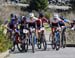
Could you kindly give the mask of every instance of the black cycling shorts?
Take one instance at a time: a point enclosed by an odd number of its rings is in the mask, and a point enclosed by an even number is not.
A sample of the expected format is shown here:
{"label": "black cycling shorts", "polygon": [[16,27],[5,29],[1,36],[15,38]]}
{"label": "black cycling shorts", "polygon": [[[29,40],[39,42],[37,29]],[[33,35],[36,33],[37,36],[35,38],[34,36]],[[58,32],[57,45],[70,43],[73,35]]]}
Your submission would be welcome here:
{"label": "black cycling shorts", "polygon": [[28,27],[32,27],[35,28],[36,27],[35,23],[28,23]]}
{"label": "black cycling shorts", "polygon": [[58,22],[60,26],[65,26],[64,22],[60,21],[61,22]]}

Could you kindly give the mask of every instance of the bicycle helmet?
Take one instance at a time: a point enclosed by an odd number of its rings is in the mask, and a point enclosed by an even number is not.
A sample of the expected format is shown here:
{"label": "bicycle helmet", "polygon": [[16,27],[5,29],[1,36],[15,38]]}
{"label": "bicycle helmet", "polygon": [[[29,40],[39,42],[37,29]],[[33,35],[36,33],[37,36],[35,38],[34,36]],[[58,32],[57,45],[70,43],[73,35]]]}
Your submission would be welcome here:
{"label": "bicycle helmet", "polygon": [[53,16],[55,18],[59,18],[59,15],[56,13],[54,13]]}
{"label": "bicycle helmet", "polygon": [[39,13],[39,17],[42,17],[40,18],[44,17],[44,14],[43,13]]}
{"label": "bicycle helmet", "polygon": [[29,17],[34,17],[34,13],[29,13]]}
{"label": "bicycle helmet", "polygon": [[14,15],[12,12],[10,15],[11,18],[15,16]]}

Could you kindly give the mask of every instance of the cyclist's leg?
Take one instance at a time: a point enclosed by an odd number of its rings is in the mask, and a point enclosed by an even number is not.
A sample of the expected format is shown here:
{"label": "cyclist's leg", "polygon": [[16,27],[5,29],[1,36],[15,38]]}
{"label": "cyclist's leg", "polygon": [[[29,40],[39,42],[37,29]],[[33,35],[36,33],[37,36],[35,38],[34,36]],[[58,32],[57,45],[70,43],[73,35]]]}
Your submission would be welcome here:
{"label": "cyclist's leg", "polygon": [[52,41],[54,37],[54,32],[55,28],[51,28],[52,34]]}
{"label": "cyclist's leg", "polygon": [[39,38],[38,33],[38,31],[40,30],[36,29],[36,38],[38,39]]}

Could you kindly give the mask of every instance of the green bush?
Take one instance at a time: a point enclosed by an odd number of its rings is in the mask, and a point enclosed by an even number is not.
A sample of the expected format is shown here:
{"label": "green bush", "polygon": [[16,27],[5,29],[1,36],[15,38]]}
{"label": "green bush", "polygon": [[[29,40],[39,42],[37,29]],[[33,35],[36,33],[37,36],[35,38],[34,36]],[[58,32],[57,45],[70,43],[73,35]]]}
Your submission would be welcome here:
{"label": "green bush", "polygon": [[11,46],[10,38],[9,40],[6,35],[3,34],[3,30],[0,29],[0,52],[6,52],[4,51],[8,50]]}
{"label": "green bush", "polygon": [[45,12],[45,17],[48,19],[50,19],[51,15],[50,12]]}

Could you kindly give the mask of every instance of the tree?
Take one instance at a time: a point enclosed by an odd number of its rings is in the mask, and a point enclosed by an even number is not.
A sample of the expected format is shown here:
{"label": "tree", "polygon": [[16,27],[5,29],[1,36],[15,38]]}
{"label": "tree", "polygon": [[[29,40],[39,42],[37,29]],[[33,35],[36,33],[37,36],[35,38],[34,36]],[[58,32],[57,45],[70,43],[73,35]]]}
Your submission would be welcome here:
{"label": "tree", "polygon": [[46,10],[48,5],[48,0],[31,0],[29,6],[30,4],[30,9],[39,11],[40,10]]}
{"label": "tree", "polygon": [[75,0],[71,0],[70,3],[73,10],[75,10]]}

